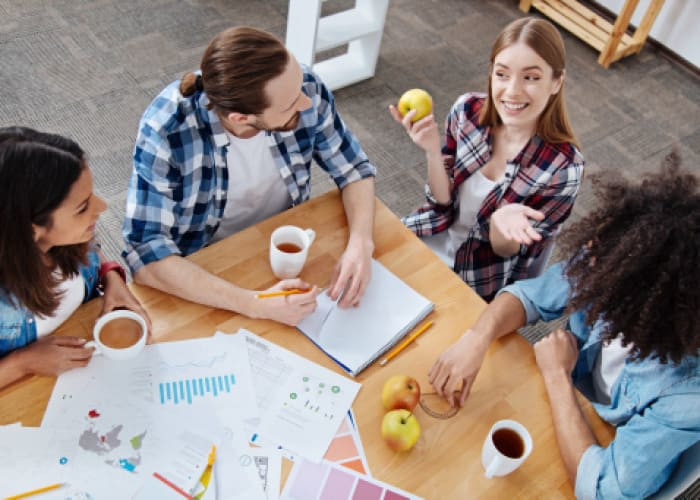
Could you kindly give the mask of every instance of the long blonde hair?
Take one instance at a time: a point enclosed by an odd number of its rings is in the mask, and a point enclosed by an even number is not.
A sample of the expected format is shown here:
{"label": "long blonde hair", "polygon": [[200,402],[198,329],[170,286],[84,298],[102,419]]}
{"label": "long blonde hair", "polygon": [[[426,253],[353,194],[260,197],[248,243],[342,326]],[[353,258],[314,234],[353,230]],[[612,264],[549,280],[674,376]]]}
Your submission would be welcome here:
{"label": "long blonde hair", "polygon": [[[531,17],[525,17],[512,22],[503,29],[496,39],[491,49],[488,86],[488,94],[479,118],[479,126],[496,126],[502,123],[493,102],[491,80],[495,58],[502,50],[519,42],[524,43],[542,57],[553,70],[552,78],[559,78],[563,75],[565,68],[565,49],[562,37],[556,28],[549,22],[545,20]],[[543,112],[538,118],[536,133],[545,141],[551,143],[573,143],[576,147],[580,148],[569,121],[565,106],[564,95],[564,81],[556,94],[551,96]]]}

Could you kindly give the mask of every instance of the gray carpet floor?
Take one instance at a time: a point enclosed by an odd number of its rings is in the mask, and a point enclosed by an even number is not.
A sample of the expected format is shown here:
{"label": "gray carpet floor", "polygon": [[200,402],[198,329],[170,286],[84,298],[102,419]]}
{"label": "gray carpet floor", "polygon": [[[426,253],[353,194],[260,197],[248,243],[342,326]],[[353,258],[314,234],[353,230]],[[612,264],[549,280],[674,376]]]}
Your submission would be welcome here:
{"label": "gray carpet floor", "polygon": [[[0,125],[24,125],[73,137],[88,152],[97,190],[110,203],[97,228],[108,257],[118,258],[122,243],[120,229],[131,166],[131,155],[139,117],[153,97],[167,84],[198,66],[202,51],[214,34],[232,25],[247,24],[267,30],[285,39],[287,0],[0,0]],[[386,108],[407,88],[421,87],[433,94],[437,117],[444,117],[456,97],[467,90],[485,91],[490,46],[501,27],[522,15],[515,0],[391,0],[375,77],[335,92],[338,109],[378,168],[377,195],[400,217],[422,202],[425,168],[422,154],[392,120]],[[588,212],[596,203],[590,184],[591,173],[616,173],[633,178],[656,167],[673,147],[679,148],[686,166],[700,173],[700,79],[647,45],[639,55],[614,63],[608,71],[598,65],[596,51],[562,30],[568,53],[566,92],[569,113],[587,161],[587,178],[575,206],[573,220]],[[315,196],[334,187],[317,168],[312,179]],[[326,14],[352,6],[352,0],[330,0],[322,6]],[[521,332],[532,342],[552,327],[542,324]]]}

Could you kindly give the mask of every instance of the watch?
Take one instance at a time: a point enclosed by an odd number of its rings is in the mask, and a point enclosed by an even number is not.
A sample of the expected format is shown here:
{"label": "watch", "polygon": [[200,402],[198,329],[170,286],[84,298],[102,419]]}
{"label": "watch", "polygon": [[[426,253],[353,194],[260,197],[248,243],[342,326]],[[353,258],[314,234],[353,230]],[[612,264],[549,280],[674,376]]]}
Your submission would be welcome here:
{"label": "watch", "polygon": [[105,287],[105,281],[104,279],[107,273],[114,270],[118,272],[122,279],[126,282],[126,273],[124,269],[118,262],[114,261],[108,261],[101,263],[98,273],[98,285],[103,291]]}

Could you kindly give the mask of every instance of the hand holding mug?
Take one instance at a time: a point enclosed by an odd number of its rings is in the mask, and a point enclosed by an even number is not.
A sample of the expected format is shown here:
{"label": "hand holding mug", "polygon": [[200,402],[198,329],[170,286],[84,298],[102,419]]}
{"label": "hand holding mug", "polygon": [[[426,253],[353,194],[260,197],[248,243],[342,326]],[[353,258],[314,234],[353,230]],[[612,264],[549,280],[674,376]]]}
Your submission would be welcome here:
{"label": "hand holding mug", "polygon": [[50,335],[39,339],[11,354],[16,357],[26,373],[48,376],[56,376],[70,369],[87,366],[93,354],[93,350],[89,348],[84,339],[78,337]]}
{"label": "hand holding mug", "polygon": [[114,360],[125,360],[135,358],[145,346],[148,333],[148,326],[146,320],[138,314],[129,310],[115,310],[104,315],[97,320],[93,330],[93,341],[86,343],[84,347],[95,347],[95,355],[101,355]]}

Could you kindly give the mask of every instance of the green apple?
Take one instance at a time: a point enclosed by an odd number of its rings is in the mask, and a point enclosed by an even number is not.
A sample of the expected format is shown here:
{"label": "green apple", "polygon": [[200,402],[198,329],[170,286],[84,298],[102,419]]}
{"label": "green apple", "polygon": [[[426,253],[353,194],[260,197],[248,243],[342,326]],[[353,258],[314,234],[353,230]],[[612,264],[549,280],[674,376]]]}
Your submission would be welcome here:
{"label": "green apple", "polygon": [[405,409],[411,411],[415,408],[419,401],[421,392],[418,382],[412,377],[405,375],[394,375],[385,382],[382,392],[382,402],[386,410]]}
{"label": "green apple", "polygon": [[432,111],[433,104],[432,99],[429,93],[422,89],[412,89],[405,92],[400,98],[398,102],[397,108],[400,114],[404,116],[412,110],[416,110],[416,114],[412,117],[411,122],[415,122],[430,114]]}
{"label": "green apple", "polygon": [[390,411],[386,413],[382,421],[381,433],[382,437],[390,448],[396,451],[408,451],[415,445],[420,435],[420,427],[417,418],[410,411],[402,409]]}

